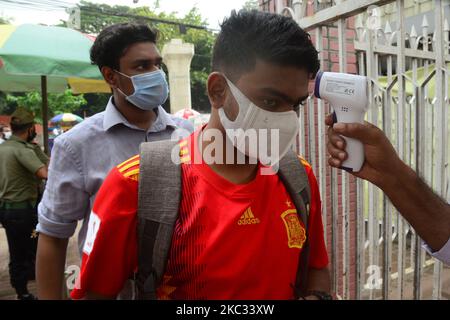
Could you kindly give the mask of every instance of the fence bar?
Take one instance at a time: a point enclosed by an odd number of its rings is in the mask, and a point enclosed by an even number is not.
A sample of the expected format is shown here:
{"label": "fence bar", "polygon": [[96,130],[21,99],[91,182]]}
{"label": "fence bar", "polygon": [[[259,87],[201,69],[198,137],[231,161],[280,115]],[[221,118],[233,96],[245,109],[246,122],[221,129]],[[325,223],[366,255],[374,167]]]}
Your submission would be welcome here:
{"label": "fence bar", "polygon": [[[444,27],[443,6],[443,0],[435,0],[434,19],[435,26],[434,51],[436,58],[435,66],[436,70],[435,81],[435,93],[436,101],[434,106],[436,110],[438,122],[436,128],[437,128],[436,143],[436,152],[437,152],[435,172],[436,172],[436,190],[439,195],[445,196],[445,182],[445,164],[448,160],[447,155],[448,152],[447,147],[448,132],[447,127],[448,125],[447,120],[448,106],[445,102],[445,92],[446,88],[444,78],[444,71],[446,67],[444,60],[445,48],[443,34]],[[434,272],[437,279],[434,283],[433,294],[433,298],[439,299],[441,295],[441,273],[442,267],[438,261],[438,266],[436,266]],[[448,42],[448,38],[444,40]]]}
{"label": "fence bar", "polygon": [[[326,129],[324,121],[325,119],[324,114],[325,116],[324,104],[321,99],[316,99],[317,106],[318,108],[317,112],[318,116],[318,139],[319,171],[319,188],[323,203],[325,203],[322,207],[322,217],[324,229],[324,240],[327,244],[327,216],[328,209],[326,204],[327,194],[326,181],[326,177],[327,169],[325,144],[326,138]],[[324,67],[323,46],[322,26],[315,29],[316,35],[315,39],[316,43],[316,49],[319,53],[320,66]]]}
{"label": "fence bar", "polygon": [[[416,171],[419,177],[423,175],[423,171],[424,167],[423,159],[425,151],[423,150],[424,142],[424,138],[423,134],[424,128],[424,114],[423,105],[419,104],[422,101],[421,96],[422,96],[420,88],[417,88],[415,96],[416,96],[415,111],[415,159]],[[416,232],[415,239],[415,255],[414,278],[414,299],[421,300],[421,287],[422,261],[422,254],[421,241],[419,237]]]}
{"label": "fence bar", "polygon": [[[369,199],[368,235],[369,241],[369,266],[378,267],[378,232],[377,205],[376,196],[377,196],[375,188],[373,184],[369,183],[368,187]],[[367,63],[367,75],[370,81],[368,89],[369,97],[369,104],[368,121],[377,125],[377,108],[375,104],[375,91],[374,80],[377,76],[375,63],[374,59],[375,55],[371,49],[373,46],[376,36],[374,32],[371,28],[367,28],[367,38],[369,45],[369,49],[367,52],[366,65]],[[374,288],[371,288],[369,292],[369,299],[374,299]]]}
{"label": "fence bar", "polygon": [[[342,182],[341,196],[343,220],[342,221],[342,241],[343,253],[342,266],[343,286],[342,290],[344,299],[349,299],[349,269],[350,265],[349,248],[350,240],[349,217],[349,194],[350,190],[349,185],[349,174],[343,171],[341,172]],[[344,73],[347,72],[347,64],[346,41],[346,23],[345,19],[340,19],[338,22],[339,65],[339,70]]]}
{"label": "fence bar", "polygon": [[332,267],[332,288],[333,292],[340,296],[338,290],[338,280],[340,277],[338,274],[339,270],[338,265],[338,218],[339,213],[338,210],[338,183],[339,171],[335,168],[331,168],[330,179],[331,187],[330,194],[332,210],[331,223],[331,243],[332,257],[331,261]]}
{"label": "fence bar", "polygon": [[337,276],[337,270],[338,272],[337,264],[338,258],[337,260],[338,250],[337,234],[338,226],[338,187],[337,183],[338,179],[337,178],[338,172],[336,168],[331,168],[331,192],[330,196],[331,198],[332,212],[331,241],[332,257],[331,261],[332,267],[332,289],[334,293],[338,293]]}
{"label": "fence bar", "polygon": [[305,137],[305,109],[301,108],[300,107],[298,122],[299,120],[299,126],[298,145],[298,153],[301,155],[305,155],[305,142],[306,144]]}
{"label": "fence bar", "polygon": [[[390,299],[391,285],[392,259],[392,243],[398,235],[398,219],[395,219],[396,223],[394,226],[394,235],[392,235],[392,222],[394,211],[395,210],[391,203],[383,192],[384,218],[383,222],[384,230],[384,236],[385,240],[383,244],[383,259],[384,263],[383,274],[383,299]],[[384,94],[383,123],[383,130],[392,143],[393,139],[392,118],[393,114],[392,101],[392,90],[394,83],[392,65],[393,67],[392,55],[388,55],[386,59],[388,86]],[[384,33],[385,43],[391,45],[393,40],[391,27],[388,21]]]}
{"label": "fence bar", "polygon": [[380,6],[393,1],[394,0],[365,0],[351,1],[347,0],[339,4],[323,10],[316,12],[313,16],[305,17],[299,21],[299,25],[304,29],[308,31],[317,27],[321,25],[326,25],[340,19],[344,19],[355,15],[364,11],[371,6]]}
{"label": "fence bar", "polygon": [[[399,156],[402,160],[405,160],[404,137],[404,129],[405,89],[405,80],[404,76],[405,72],[405,36],[404,29],[405,31],[404,8],[404,0],[396,0],[397,18],[398,23],[396,33],[397,31],[397,60],[398,94],[397,130],[397,149]],[[400,234],[399,241],[399,262],[398,260],[399,276],[399,298],[403,300],[404,296],[406,251],[406,222],[400,215],[399,220],[399,230]]]}
{"label": "fence bar", "polygon": [[[384,239],[383,246],[383,262],[384,266],[383,271],[383,280],[382,295],[385,300],[389,299],[390,286],[391,270],[392,241],[392,224],[391,205],[388,199],[384,193],[383,195],[383,224],[384,228],[383,235]],[[389,138],[391,135],[391,102],[390,87],[384,94],[383,123],[383,129]]]}
{"label": "fence bar", "polygon": [[316,134],[315,119],[316,121],[315,114],[315,102],[313,98],[311,97],[312,98],[308,98],[307,102],[308,112],[308,142],[309,160],[314,171],[315,172],[317,172],[316,149]]}
{"label": "fence bar", "polygon": [[[430,59],[434,60],[436,58],[432,52],[428,52],[406,48],[404,53],[406,57],[412,57],[422,59]],[[381,44],[377,44],[373,46],[374,52],[385,54],[390,54],[395,55],[397,50],[395,47]],[[368,47],[367,43],[363,42],[355,41],[354,45],[356,50],[368,51]],[[450,61],[450,54],[445,54],[445,60]]]}
{"label": "fence bar", "polygon": [[[356,224],[356,241],[355,245],[356,251],[356,275],[355,280],[356,296],[356,300],[362,300],[362,291],[364,287],[365,279],[365,271],[364,267],[365,255],[365,221],[364,223],[365,217],[364,196],[364,183],[361,179],[357,179],[357,193]],[[363,76],[365,72],[364,53],[358,53],[359,73]],[[360,17],[358,17],[357,22],[361,23]],[[362,37],[362,33],[358,37]]]}

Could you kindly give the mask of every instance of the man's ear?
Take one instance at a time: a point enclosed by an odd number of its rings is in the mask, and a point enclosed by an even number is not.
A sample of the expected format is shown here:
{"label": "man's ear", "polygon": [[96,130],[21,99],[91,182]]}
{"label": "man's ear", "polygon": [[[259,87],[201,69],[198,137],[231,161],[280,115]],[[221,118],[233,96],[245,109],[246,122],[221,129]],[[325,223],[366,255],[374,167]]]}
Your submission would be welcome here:
{"label": "man's ear", "polygon": [[101,68],[101,72],[105,80],[111,87],[115,88],[118,86],[116,72],[111,68],[107,66],[104,66]]}
{"label": "man's ear", "polygon": [[216,109],[220,109],[225,104],[226,94],[228,86],[225,79],[223,75],[217,72],[214,72],[209,75],[207,82],[207,86],[208,96],[212,107]]}

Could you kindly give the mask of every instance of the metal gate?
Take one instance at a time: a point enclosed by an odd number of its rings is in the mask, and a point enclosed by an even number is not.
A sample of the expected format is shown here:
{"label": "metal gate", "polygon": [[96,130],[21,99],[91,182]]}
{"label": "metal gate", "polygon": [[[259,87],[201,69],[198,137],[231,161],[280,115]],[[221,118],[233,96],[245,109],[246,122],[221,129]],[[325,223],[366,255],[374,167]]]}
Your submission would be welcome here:
{"label": "metal gate", "polygon": [[[446,171],[449,162],[450,134],[448,125],[450,104],[449,97],[450,54],[449,34],[450,2],[445,0],[413,1],[397,0],[355,0],[339,1],[321,0],[313,2],[295,0],[289,2],[292,6],[283,8],[278,1],[279,12],[293,17],[314,39],[324,71],[333,66],[333,71],[348,72],[348,60],[355,60],[358,73],[369,77],[369,95],[370,105],[367,120],[383,129],[392,142],[401,158],[414,169],[440,196],[449,197],[447,189],[450,177]],[[450,288],[441,286],[450,278],[450,269],[428,255],[421,247],[421,240],[378,188],[371,184],[328,166],[325,147],[326,133],[324,118],[330,108],[322,102],[310,97],[304,112],[300,116],[299,148],[312,164],[317,176],[323,201],[323,217],[325,232],[331,264],[333,291],[343,299],[447,299]],[[334,40],[336,43],[334,64],[330,63]],[[315,14],[306,15],[307,11]]]}

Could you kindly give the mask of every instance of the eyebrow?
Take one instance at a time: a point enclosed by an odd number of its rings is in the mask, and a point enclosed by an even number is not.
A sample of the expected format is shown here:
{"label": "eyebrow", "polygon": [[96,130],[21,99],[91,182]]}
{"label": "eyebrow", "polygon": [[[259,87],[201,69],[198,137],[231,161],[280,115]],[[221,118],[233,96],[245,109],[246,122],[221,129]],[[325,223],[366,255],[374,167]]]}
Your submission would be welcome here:
{"label": "eyebrow", "polygon": [[308,94],[299,98],[298,100],[294,100],[290,98],[290,97],[281,92],[271,88],[263,88],[262,90],[287,102],[290,104],[295,105],[299,104],[303,101],[307,99],[310,95]]}
{"label": "eyebrow", "polygon": [[138,59],[133,61],[132,63],[135,64],[147,63],[150,62],[154,64],[158,63],[162,63],[163,59],[162,57],[157,57],[159,58],[151,59],[152,58],[146,59]]}

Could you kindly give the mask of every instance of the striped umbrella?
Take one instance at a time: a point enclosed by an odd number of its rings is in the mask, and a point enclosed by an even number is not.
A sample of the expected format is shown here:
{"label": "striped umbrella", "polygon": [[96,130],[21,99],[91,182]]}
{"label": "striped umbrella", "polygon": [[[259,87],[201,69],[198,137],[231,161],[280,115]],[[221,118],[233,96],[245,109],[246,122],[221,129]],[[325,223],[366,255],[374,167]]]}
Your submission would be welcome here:
{"label": "striped umbrella", "polygon": [[77,115],[70,113],[63,113],[53,117],[53,118],[49,121],[54,124],[59,124],[63,123],[72,124],[79,123],[83,121],[83,118],[82,118]]}
{"label": "striped umbrella", "polygon": [[26,24],[21,26],[5,25],[0,25],[0,90],[6,92],[26,92],[41,89],[41,76],[47,76],[47,92],[54,93],[62,93],[70,86],[73,93],[104,92],[109,93],[110,89],[103,79],[97,67],[90,63],[89,51],[95,38],[68,28]]}
{"label": "striped umbrella", "polygon": [[[81,33],[75,30],[61,27],[54,27],[27,24],[19,26],[0,25],[0,90],[7,92],[23,92],[41,89],[43,104],[42,108],[43,122],[47,123],[48,117],[47,92],[63,92],[69,86],[74,93],[101,92],[110,92],[110,88],[103,80],[98,68],[90,63],[89,51],[93,43],[93,37]],[[48,152],[48,131],[44,129],[44,147]]]}

